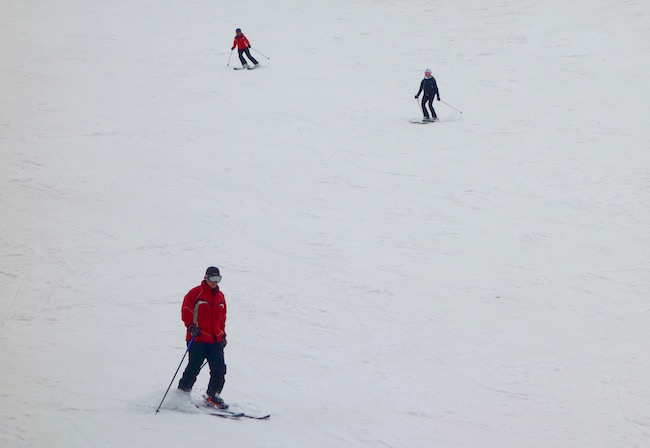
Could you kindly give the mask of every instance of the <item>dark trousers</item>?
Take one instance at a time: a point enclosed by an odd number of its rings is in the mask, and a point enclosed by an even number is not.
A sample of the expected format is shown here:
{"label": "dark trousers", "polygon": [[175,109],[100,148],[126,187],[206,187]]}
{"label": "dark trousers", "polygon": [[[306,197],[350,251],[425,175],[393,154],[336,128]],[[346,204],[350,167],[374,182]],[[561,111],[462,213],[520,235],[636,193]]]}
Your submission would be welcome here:
{"label": "dark trousers", "polygon": [[244,57],[243,58],[243,53],[245,53],[250,60],[257,66],[258,62],[250,53],[250,52],[249,48],[247,48],[243,50],[240,49],[238,50],[239,58],[243,66],[248,64]]}
{"label": "dark trousers", "polygon": [[432,118],[436,118],[437,116],[432,104],[434,99],[434,96],[430,96],[424,95],[422,99],[422,108],[424,116],[425,117],[429,117],[429,114],[426,108],[427,103],[429,107],[429,108],[431,112],[431,116]]}
{"label": "dark trousers", "polygon": [[224,386],[225,382],[226,367],[224,357],[224,342],[211,343],[193,342],[189,349],[189,361],[178,386],[180,389],[188,391],[191,390],[198,376],[203,361],[207,359],[210,370],[210,379],[207,390],[207,395],[211,396],[215,394],[220,394]]}

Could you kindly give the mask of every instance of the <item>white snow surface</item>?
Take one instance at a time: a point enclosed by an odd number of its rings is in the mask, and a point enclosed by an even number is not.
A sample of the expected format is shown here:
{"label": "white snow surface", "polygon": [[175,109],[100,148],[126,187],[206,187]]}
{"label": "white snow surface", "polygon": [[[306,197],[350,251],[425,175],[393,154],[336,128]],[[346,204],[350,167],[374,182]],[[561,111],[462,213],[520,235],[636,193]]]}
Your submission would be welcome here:
{"label": "white snow surface", "polygon": [[[189,1],[174,0],[2,0],[0,24],[0,447],[262,447],[645,448],[650,445],[650,122],[649,118],[650,8],[649,0],[456,0]],[[272,414],[270,421],[224,420],[200,414],[175,388],[178,376],[158,415],[154,413],[185,351],[180,301],[213,263],[221,268],[228,309],[227,381],[222,396],[235,409]],[[434,102],[441,122],[420,126],[408,122],[422,117],[415,96],[425,67],[433,70],[445,103]],[[263,68],[253,71],[233,71],[240,63],[230,49],[236,26],[244,29]],[[196,400],[205,390],[209,374],[203,370],[192,393]]]}

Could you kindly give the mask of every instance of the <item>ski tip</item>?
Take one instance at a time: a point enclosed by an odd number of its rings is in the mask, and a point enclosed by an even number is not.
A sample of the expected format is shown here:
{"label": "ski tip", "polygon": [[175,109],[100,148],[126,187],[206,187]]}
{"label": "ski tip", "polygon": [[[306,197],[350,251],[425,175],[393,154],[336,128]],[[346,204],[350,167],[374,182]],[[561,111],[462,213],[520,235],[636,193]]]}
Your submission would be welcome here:
{"label": "ski tip", "polygon": [[270,419],[271,415],[269,413],[268,415],[260,416],[244,414],[243,417],[251,419],[260,420],[266,420]]}

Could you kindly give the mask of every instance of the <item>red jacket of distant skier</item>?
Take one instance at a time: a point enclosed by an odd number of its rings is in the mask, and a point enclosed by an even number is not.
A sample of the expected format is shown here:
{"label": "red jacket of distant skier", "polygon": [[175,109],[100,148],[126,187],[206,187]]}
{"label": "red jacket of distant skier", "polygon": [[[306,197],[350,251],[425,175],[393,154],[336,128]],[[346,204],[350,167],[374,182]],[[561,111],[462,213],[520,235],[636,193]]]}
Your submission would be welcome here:
{"label": "red jacket of distant skier", "polygon": [[[201,331],[200,335],[194,338],[194,342],[201,342],[210,343],[221,342],[225,336],[226,306],[225,297],[223,293],[219,290],[218,286],[213,290],[204,280],[200,285],[190,290],[184,298],[182,306],[182,319],[187,328],[193,324],[197,325]],[[188,330],[186,337],[187,342],[192,340]]]}
{"label": "red jacket of distant skier", "polygon": [[238,50],[245,50],[245,49],[250,47],[250,44],[248,40],[243,33],[242,34],[236,35],[234,39],[233,46],[233,47],[237,46]]}

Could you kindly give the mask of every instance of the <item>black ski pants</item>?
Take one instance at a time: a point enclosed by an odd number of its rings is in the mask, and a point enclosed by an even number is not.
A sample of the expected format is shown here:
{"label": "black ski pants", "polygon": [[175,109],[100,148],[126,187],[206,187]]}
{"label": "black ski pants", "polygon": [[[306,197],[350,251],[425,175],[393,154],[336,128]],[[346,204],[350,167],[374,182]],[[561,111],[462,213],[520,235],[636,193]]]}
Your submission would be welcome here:
{"label": "black ski pants", "polygon": [[243,49],[245,50],[238,49],[239,58],[243,66],[248,65],[248,64],[243,56],[244,52],[248,58],[256,65],[258,64],[258,61],[251,55],[250,50],[249,48]]}
{"label": "black ski pants", "polygon": [[436,118],[437,116],[432,104],[434,99],[435,95],[429,96],[427,95],[423,95],[422,101],[421,103],[424,116],[425,117],[429,117],[429,114],[426,108],[427,103],[429,107],[429,108],[431,112],[431,116],[432,118]]}
{"label": "black ski pants", "polygon": [[189,361],[178,386],[180,389],[188,391],[192,389],[201,368],[203,361],[207,359],[210,370],[210,379],[207,390],[207,395],[210,396],[221,393],[225,383],[226,368],[224,356],[224,349],[225,345],[223,342],[211,343],[193,342],[189,349]]}

